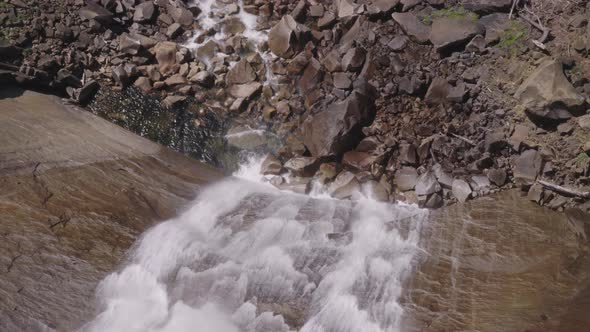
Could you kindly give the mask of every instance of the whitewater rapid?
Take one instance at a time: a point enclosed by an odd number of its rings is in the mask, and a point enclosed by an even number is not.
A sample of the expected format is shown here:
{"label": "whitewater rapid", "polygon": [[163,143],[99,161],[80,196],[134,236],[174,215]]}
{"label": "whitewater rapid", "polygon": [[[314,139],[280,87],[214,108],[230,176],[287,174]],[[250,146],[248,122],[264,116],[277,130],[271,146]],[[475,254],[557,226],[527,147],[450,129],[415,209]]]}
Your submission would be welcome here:
{"label": "whitewater rapid", "polygon": [[400,324],[404,311],[399,302],[404,281],[411,271],[418,251],[419,230],[428,213],[413,206],[384,204],[368,199],[353,202],[317,198],[280,191],[267,184],[258,182],[260,162],[252,162],[239,169],[236,176],[206,188],[187,211],[178,217],[155,226],[140,238],[121,270],[110,275],[100,283],[97,292],[99,314],[80,331],[197,331],[201,332],[266,331],[392,331],[400,331]]}

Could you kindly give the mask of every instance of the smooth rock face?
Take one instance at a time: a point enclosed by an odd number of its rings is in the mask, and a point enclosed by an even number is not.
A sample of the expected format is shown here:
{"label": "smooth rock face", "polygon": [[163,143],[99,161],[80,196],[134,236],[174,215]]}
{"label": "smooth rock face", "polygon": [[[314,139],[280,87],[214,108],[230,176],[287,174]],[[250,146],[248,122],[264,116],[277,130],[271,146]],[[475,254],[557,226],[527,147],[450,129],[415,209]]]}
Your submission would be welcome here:
{"label": "smooth rock face", "polygon": [[515,179],[520,179],[529,182],[535,181],[537,177],[541,170],[542,164],[542,160],[541,155],[538,151],[530,149],[525,151],[519,156],[515,158],[513,171]]}
{"label": "smooth rock face", "polygon": [[433,21],[430,36],[430,40],[437,49],[441,52],[446,52],[456,47],[460,47],[466,44],[470,39],[479,34],[484,34],[485,30],[483,26],[467,17],[454,18],[448,17],[443,17]]}
{"label": "smooth rock face", "polygon": [[452,184],[452,192],[459,202],[463,203],[467,201],[467,199],[471,196],[472,190],[468,183],[466,181],[458,179],[455,179]]}
{"label": "smooth rock face", "polygon": [[372,122],[374,117],[374,109],[370,104],[366,96],[354,90],[351,95],[344,101],[331,104],[326,110],[322,111],[306,120],[303,125],[303,136],[304,143],[314,157],[318,157],[339,155],[356,146],[362,137],[361,129]]}
{"label": "smooth rock face", "polygon": [[585,104],[585,98],[577,92],[573,86],[567,79],[563,72],[562,64],[558,61],[550,59],[542,63],[537,69],[518,89],[515,96],[530,113],[538,117],[555,120],[571,118],[571,114],[567,109],[576,109]]}
{"label": "smooth rock face", "polygon": [[125,253],[139,235],[156,222],[173,217],[186,204],[194,198],[200,185],[220,178],[220,174],[211,168],[133,134],[85,111],[63,106],[57,98],[30,92],[8,89],[0,91],[0,181],[3,197],[0,201],[0,235],[0,264],[2,271],[0,282],[0,331],[39,331],[42,325],[61,331],[74,331],[94,314],[94,294],[97,283],[120,264]]}
{"label": "smooth rock face", "polygon": [[411,37],[417,42],[422,43],[427,43],[430,39],[431,28],[428,26],[422,23],[420,19],[415,14],[411,13],[395,13],[391,15],[396,23],[397,22],[405,33]]}

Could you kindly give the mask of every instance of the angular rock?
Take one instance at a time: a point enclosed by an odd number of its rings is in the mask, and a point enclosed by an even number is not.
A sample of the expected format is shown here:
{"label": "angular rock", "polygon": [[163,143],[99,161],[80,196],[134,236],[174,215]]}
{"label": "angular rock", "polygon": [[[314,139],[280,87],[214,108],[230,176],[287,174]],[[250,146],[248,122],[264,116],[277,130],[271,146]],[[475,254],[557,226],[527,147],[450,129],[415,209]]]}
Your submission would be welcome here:
{"label": "angular rock", "polygon": [[471,179],[470,183],[471,187],[474,191],[482,192],[486,192],[489,190],[491,183],[490,185],[490,181],[487,176],[477,175],[476,176],[472,176]]}
{"label": "angular rock", "polygon": [[432,106],[440,104],[446,101],[450,91],[451,86],[446,79],[441,78],[437,77],[432,82],[429,87],[425,96],[424,100],[427,104]]}
{"label": "angular rock", "polygon": [[472,191],[471,187],[469,185],[466,181],[459,179],[455,179],[453,182],[452,188],[452,192],[459,202],[464,203],[471,197]]}
{"label": "angular rock", "polygon": [[160,72],[165,73],[170,70],[171,67],[177,63],[177,59],[176,54],[178,50],[177,44],[173,42],[161,42],[157,44],[152,50],[158,63],[160,66]]}
{"label": "angular rock", "polygon": [[428,26],[422,23],[419,17],[412,13],[393,13],[392,17],[396,23],[398,23],[404,32],[409,36],[419,43],[425,43],[430,40],[431,28]]}
{"label": "angular rock", "polygon": [[194,19],[193,13],[189,10],[181,6],[168,5],[168,13],[172,18],[175,22],[185,27],[190,27],[193,25]]}
{"label": "angular rock", "polygon": [[250,82],[252,83],[240,84],[236,84],[231,86],[228,91],[231,96],[238,98],[250,99],[262,89],[262,84],[258,82]]}
{"label": "angular rock", "polygon": [[250,64],[246,59],[242,59],[231,68],[228,72],[226,76],[226,81],[228,85],[239,84],[243,84],[252,82],[256,80],[256,74],[254,70]]}
{"label": "angular rock", "polygon": [[291,58],[301,45],[303,40],[300,40],[305,29],[299,24],[289,15],[285,15],[276,25],[272,27],[268,35],[268,44],[270,49],[274,54],[283,58]]}
{"label": "angular rock", "polygon": [[332,180],[338,175],[339,169],[338,165],[336,163],[332,162],[330,163],[324,163],[320,165],[318,172],[316,172],[315,177],[320,183],[325,184]]}
{"label": "angular rock", "polygon": [[323,77],[323,73],[321,69],[321,64],[315,58],[311,58],[309,62],[300,79],[298,85],[301,93],[304,94],[311,90],[316,90],[317,86],[321,81]]}
{"label": "angular rock", "polygon": [[374,180],[371,180],[367,182],[362,184],[362,190],[364,194],[368,197],[377,201],[384,202],[389,202],[389,194],[386,188],[380,183]]}
{"label": "angular rock", "polygon": [[506,171],[502,169],[490,169],[487,174],[488,178],[491,182],[499,187],[503,186],[506,182],[507,176]]}
{"label": "angular rock", "polygon": [[358,144],[362,137],[362,127],[369,125],[373,120],[375,116],[375,108],[371,100],[365,95],[355,90],[344,101],[333,103],[324,110],[312,116],[309,116],[303,124],[303,140],[305,145],[314,157],[331,156],[340,155],[346,151],[351,149]]}
{"label": "angular rock", "polygon": [[150,79],[146,77],[139,77],[134,83],[133,85],[141,90],[145,93],[148,93],[152,91],[152,85]]}
{"label": "angular rock", "polygon": [[514,165],[513,174],[515,179],[525,180],[526,183],[535,181],[541,170],[542,166],[542,159],[541,155],[538,151],[530,149],[523,152],[520,156],[516,157],[514,161]]}
{"label": "angular rock", "polygon": [[185,96],[181,96],[169,95],[162,101],[163,105],[170,108],[174,107],[185,101],[188,98]]}
{"label": "angular rock", "polygon": [[148,22],[154,19],[156,12],[156,10],[153,1],[146,1],[136,6],[135,9],[133,19],[134,23],[135,22],[143,23]]}
{"label": "angular rock", "polygon": [[385,15],[391,13],[399,3],[401,1],[399,0],[373,0],[369,6],[368,10],[370,14],[375,15]]}
{"label": "angular rock", "polygon": [[430,40],[437,50],[441,53],[446,53],[456,48],[460,48],[466,45],[471,39],[477,35],[482,35],[486,32],[484,26],[468,17],[442,17],[434,20],[430,34]]}
{"label": "angular rock", "polygon": [[282,173],[283,167],[280,161],[275,157],[271,155],[267,155],[267,156],[263,161],[261,165],[261,173],[264,175],[279,175]]}
{"label": "angular rock", "polygon": [[113,17],[113,13],[96,3],[92,2],[87,2],[86,6],[81,8],[79,11],[80,16],[84,19],[89,20],[95,20],[103,24],[107,24],[111,22]]}
{"label": "angular rock", "polygon": [[328,187],[328,191],[331,196],[338,199],[347,199],[354,198],[355,195],[359,193],[360,188],[360,184],[358,180],[354,174],[348,171],[342,171],[336,178]]}
{"label": "angular rock", "polygon": [[561,62],[550,59],[543,62],[524,83],[520,86],[515,95],[530,114],[544,119],[559,120],[571,118],[571,114],[569,110],[576,110],[583,106],[586,102],[584,96],[578,93],[571,83],[569,82],[564,74]]}
{"label": "angular rock", "polygon": [[479,14],[487,14],[500,11],[509,11],[511,7],[513,0],[463,0],[462,4],[466,10],[475,12]]}
{"label": "angular rock", "polygon": [[392,51],[397,52],[402,51],[406,46],[410,39],[406,36],[395,36],[387,45]]}
{"label": "angular rock", "polygon": [[444,201],[441,195],[437,193],[434,193],[429,196],[424,204],[424,208],[431,209],[437,209],[443,206],[444,202]]}
{"label": "angular rock", "polygon": [[496,13],[484,16],[479,19],[479,23],[483,25],[486,31],[485,36],[485,41],[486,45],[499,41],[502,35],[506,30],[510,28],[512,24],[512,20],[509,19],[508,14],[500,13]]}
{"label": "angular rock", "polygon": [[415,168],[411,167],[403,167],[396,171],[394,178],[394,182],[396,186],[399,191],[406,191],[413,190],[417,184],[418,174]]}
{"label": "angular rock", "polygon": [[345,166],[362,171],[366,171],[370,170],[371,165],[375,162],[377,158],[365,152],[349,151],[343,154],[342,162]]}
{"label": "angular rock", "polygon": [[206,88],[210,88],[214,86],[215,84],[215,76],[214,74],[207,71],[200,71],[188,79],[192,82],[194,82],[201,86]]}
{"label": "angular rock", "polygon": [[174,23],[168,27],[166,31],[166,35],[171,39],[173,39],[177,37],[181,34],[182,34],[183,30],[182,26],[178,23]]}
{"label": "angular rock", "polygon": [[352,48],[348,50],[342,59],[342,67],[344,71],[357,71],[361,69],[365,60],[366,56],[366,52],[364,49],[356,47],[358,48]]}
{"label": "angular rock", "polygon": [[124,33],[120,35],[119,40],[119,51],[123,52],[124,53],[132,55],[136,55],[138,52],[141,46],[140,42],[126,33]]}
{"label": "angular rock", "polygon": [[428,171],[418,177],[415,188],[416,194],[420,196],[425,195],[429,195],[435,193],[440,192],[442,189],[435,176],[433,172]]}
{"label": "angular rock", "polygon": [[332,74],[333,78],[333,83],[335,88],[347,90],[351,88],[352,86],[352,82],[349,77],[346,73],[339,72]]}
{"label": "angular rock", "polygon": [[506,137],[502,131],[494,131],[486,133],[485,138],[484,147],[486,152],[497,153],[501,151],[507,144]]}
{"label": "angular rock", "polygon": [[298,176],[309,177],[314,175],[318,169],[320,165],[318,158],[308,157],[297,157],[289,160],[284,164],[284,168],[285,168],[294,174]]}

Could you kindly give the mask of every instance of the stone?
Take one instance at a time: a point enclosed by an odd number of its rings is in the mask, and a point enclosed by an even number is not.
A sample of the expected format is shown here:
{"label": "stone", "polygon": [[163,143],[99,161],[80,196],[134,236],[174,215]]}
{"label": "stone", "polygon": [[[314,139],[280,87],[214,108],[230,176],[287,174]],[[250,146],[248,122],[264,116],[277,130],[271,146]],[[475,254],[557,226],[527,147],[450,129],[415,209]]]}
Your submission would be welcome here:
{"label": "stone", "polygon": [[379,145],[381,145],[381,143],[377,137],[375,136],[369,136],[371,137],[366,137],[363,139],[361,141],[357,146],[355,150],[357,151],[364,152],[372,152],[376,150]]}
{"label": "stone", "polygon": [[111,22],[113,18],[113,13],[96,3],[92,2],[87,2],[86,6],[81,8],[79,11],[79,15],[84,19],[89,20],[95,20],[103,24],[107,24]]}
{"label": "stone", "polygon": [[345,54],[342,59],[342,67],[344,71],[356,71],[360,70],[363,66],[366,56],[366,52],[364,49],[356,47],[358,48],[352,48],[348,50]]}
{"label": "stone", "polygon": [[80,104],[84,105],[88,103],[94,96],[98,91],[100,89],[100,85],[97,81],[91,80],[86,83],[82,87],[78,93],[78,95],[77,99]]}
{"label": "stone", "polygon": [[338,199],[349,199],[353,198],[359,192],[360,188],[360,184],[358,180],[352,172],[346,171],[342,171],[328,187],[328,191],[331,196]]}
{"label": "stone", "polygon": [[331,163],[322,163],[320,166],[318,171],[316,172],[315,177],[321,184],[326,184],[330,181],[331,181],[338,175],[339,169],[338,165],[333,162],[329,162]]}
{"label": "stone", "polygon": [[352,86],[352,82],[347,74],[342,72],[337,72],[332,75],[333,77],[333,83],[335,88],[347,90],[351,88]]}
{"label": "stone", "polygon": [[310,16],[313,17],[317,17],[315,18],[321,17],[323,16],[325,11],[323,5],[317,4],[319,5],[314,5],[310,6],[309,11]]}
{"label": "stone", "polygon": [[462,4],[465,9],[471,11],[475,12],[479,14],[487,14],[500,11],[509,11],[511,7],[513,0],[463,0]]}
{"label": "stone", "polygon": [[153,1],[147,1],[142,3],[135,6],[134,16],[133,17],[133,21],[136,22],[143,23],[151,21],[154,19],[156,12],[155,7]]}
{"label": "stone", "polygon": [[177,62],[176,54],[178,50],[177,44],[173,42],[161,42],[155,45],[152,51],[160,67],[160,71],[164,74],[171,70],[171,69]]}
{"label": "stone", "polygon": [[394,182],[398,190],[403,192],[404,191],[414,190],[418,178],[418,174],[415,168],[411,167],[403,167],[396,171],[394,178]]}
{"label": "stone", "polygon": [[342,164],[350,168],[355,169],[361,171],[366,171],[370,170],[371,166],[376,160],[377,158],[365,152],[353,151],[349,151],[344,154],[342,160]]}
{"label": "stone", "polygon": [[229,145],[242,150],[252,150],[258,148],[265,147],[268,143],[267,136],[259,131],[251,129],[250,127],[238,125],[229,129],[225,137]]}
{"label": "stone", "polygon": [[232,112],[241,112],[246,108],[247,104],[246,100],[243,98],[238,98],[234,100],[230,106],[229,110]]}
{"label": "stone", "polygon": [[133,85],[141,90],[145,93],[148,93],[152,91],[152,85],[150,79],[146,77],[139,77],[134,83]]}
{"label": "stone", "polygon": [[403,143],[401,144],[400,145],[400,152],[399,159],[403,164],[410,165],[416,165],[418,162],[418,157],[417,153],[416,148],[413,144]]}
{"label": "stone", "polygon": [[243,84],[252,82],[256,80],[256,74],[250,63],[247,62],[246,59],[242,59],[231,68],[228,72],[226,76],[226,81],[228,85],[239,84]]}
{"label": "stone", "polygon": [[409,10],[422,2],[424,0],[400,0],[401,4],[403,5],[402,7],[402,11],[405,12]]}
{"label": "stone", "polygon": [[284,165],[284,168],[288,170],[295,175],[299,176],[308,177],[313,176],[319,168],[320,164],[317,158],[309,157],[297,157],[288,160]]}
{"label": "stone", "polygon": [[336,10],[338,18],[343,18],[347,17],[352,16],[355,14],[355,6],[352,2],[351,0],[335,0],[334,3]]}
{"label": "stone", "polygon": [[564,136],[572,134],[574,127],[572,123],[569,123],[565,122],[567,123],[562,123],[557,126],[557,130],[560,135],[563,136]]}
{"label": "stone", "polygon": [[399,3],[401,1],[399,0],[373,0],[369,6],[368,10],[370,14],[375,15],[386,15],[391,13]]}
{"label": "stone", "polygon": [[451,189],[453,180],[452,176],[444,170],[440,164],[435,164],[432,169],[438,181],[441,185],[444,188]]}
{"label": "stone", "polygon": [[486,45],[497,42],[499,41],[503,33],[511,27],[513,23],[509,18],[508,14],[500,13],[494,13],[489,15],[484,16],[479,19],[479,23],[483,25],[486,31],[485,36],[485,41]]}
{"label": "stone", "polygon": [[141,47],[141,46],[140,42],[126,33],[124,33],[119,36],[119,51],[125,53],[125,54],[136,55]]}
{"label": "stone", "polygon": [[261,174],[266,175],[279,175],[283,172],[283,167],[280,161],[274,156],[269,154],[266,157],[263,161],[261,165]]}
{"label": "stone", "polygon": [[126,87],[128,84],[130,79],[123,65],[122,65],[112,68],[112,74],[113,78],[118,85],[122,87]]}
{"label": "stone", "polygon": [[315,90],[317,86],[321,81],[323,77],[323,73],[320,62],[314,58],[311,58],[306,68],[300,78],[298,84],[301,93],[304,94],[311,90]]}
{"label": "stone", "polygon": [[515,158],[514,162],[514,166],[513,173],[515,179],[523,180],[527,183],[535,181],[541,170],[542,166],[542,161],[541,154],[535,150],[531,149],[523,152],[519,156]]}
{"label": "stone", "polygon": [[471,197],[472,191],[471,187],[469,185],[466,181],[460,179],[456,179],[453,181],[452,188],[452,192],[454,196],[459,202],[464,203]]}
{"label": "stone", "polygon": [[268,36],[268,41],[269,49],[276,55],[283,58],[291,58],[303,42],[301,39],[304,28],[295,21],[293,17],[289,15],[285,15],[277,24],[270,29]]}
{"label": "stone", "polygon": [[536,203],[541,203],[541,202],[543,198],[543,187],[541,184],[535,183],[530,187],[528,192],[527,193],[527,199]]}
{"label": "stone", "polygon": [[440,104],[445,102],[449,93],[451,86],[447,81],[448,80],[438,77],[434,78],[430,85],[424,98],[424,100],[427,104],[432,106]]}
{"label": "stone", "polygon": [[471,187],[474,191],[482,192],[487,192],[489,189],[491,185],[490,181],[487,176],[479,175],[475,175],[477,176],[472,176],[471,179],[470,183]]}
{"label": "stone", "polygon": [[501,131],[494,131],[486,133],[484,143],[484,148],[486,152],[497,153],[501,151],[507,144],[505,134]]}
{"label": "stone", "polygon": [[481,35],[477,35],[466,45],[465,49],[467,52],[478,53],[482,53],[485,51],[487,43],[485,37]]}
{"label": "stone", "polygon": [[177,37],[181,34],[182,34],[183,30],[182,26],[178,23],[174,23],[168,27],[166,31],[166,35],[171,39],[173,39]]}
{"label": "stone", "polygon": [[337,20],[336,15],[333,13],[328,11],[324,13],[324,16],[319,19],[317,24],[319,29],[326,29],[332,26]]}
{"label": "stone", "polygon": [[164,81],[167,86],[173,86],[180,85],[188,83],[187,82],[186,78],[180,74],[176,74],[169,77]]}
{"label": "stone", "polygon": [[163,105],[170,108],[177,106],[181,103],[185,101],[188,98],[185,96],[180,96],[170,95],[166,97],[162,102]]}
{"label": "stone", "polygon": [[406,46],[410,39],[406,36],[395,36],[387,45],[392,51],[397,52],[402,51]]}
{"label": "stone", "polygon": [[420,196],[433,194],[441,191],[442,189],[435,176],[433,172],[428,171],[423,174],[419,176],[416,182],[415,190],[416,194]]}
{"label": "stone", "polygon": [[506,183],[507,175],[505,170],[501,169],[490,169],[487,174],[488,178],[491,182],[492,183],[499,187],[501,187]]}
{"label": "stone", "polygon": [[371,180],[366,182],[361,185],[362,192],[369,198],[377,201],[384,202],[389,202],[389,194],[386,188],[380,183],[374,180]]}
{"label": "stone", "polygon": [[437,193],[434,193],[429,196],[424,204],[424,208],[431,209],[437,209],[443,206],[444,202],[444,201],[441,195]]}
{"label": "stone", "polygon": [[588,115],[584,115],[577,118],[578,125],[583,129],[590,130],[590,114],[586,114]]}
{"label": "stone", "polygon": [[183,26],[188,28],[192,26],[194,21],[194,17],[192,12],[186,8],[179,6],[175,6],[171,4],[167,8],[169,16],[176,22]]}
{"label": "stone", "polygon": [[351,95],[341,102],[334,102],[318,113],[308,117],[303,124],[303,142],[310,152],[312,156],[319,157],[340,155],[356,146],[362,137],[362,128],[370,124],[373,120],[375,116],[375,109],[371,99],[366,95],[354,90]]}
{"label": "stone", "polygon": [[215,75],[212,73],[204,70],[197,73],[191,77],[190,76],[189,81],[196,83],[201,86],[206,88],[210,88],[214,86],[215,84]]}
{"label": "stone", "polygon": [[585,98],[580,94],[576,90],[568,80],[564,74],[561,62],[550,59],[543,62],[523,83],[516,92],[515,96],[531,115],[545,119],[557,120],[569,119],[573,115],[568,111],[578,109],[586,103]]}
{"label": "stone", "polygon": [[342,71],[341,61],[339,58],[337,51],[333,51],[329,53],[322,59],[322,63],[326,69],[330,72]]}
{"label": "stone", "polygon": [[590,155],[590,141],[589,141],[585,143],[583,147],[584,152],[589,155]]}
{"label": "stone", "polygon": [[231,96],[238,98],[250,99],[259,92],[260,92],[262,88],[262,84],[258,82],[250,82],[252,83],[240,84],[236,84],[231,86],[228,91]]}
{"label": "stone", "polygon": [[457,48],[461,48],[467,44],[472,38],[479,34],[482,35],[486,32],[484,26],[473,20],[468,16],[466,17],[444,17],[436,19],[433,21],[429,39],[435,47],[440,53],[447,53]]}
{"label": "stone", "polygon": [[403,31],[415,41],[419,43],[427,43],[430,39],[431,29],[428,25],[423,24],[419,17],[412,13],[393,13],[392,16],[393,20],[398,24],[399,24]]}

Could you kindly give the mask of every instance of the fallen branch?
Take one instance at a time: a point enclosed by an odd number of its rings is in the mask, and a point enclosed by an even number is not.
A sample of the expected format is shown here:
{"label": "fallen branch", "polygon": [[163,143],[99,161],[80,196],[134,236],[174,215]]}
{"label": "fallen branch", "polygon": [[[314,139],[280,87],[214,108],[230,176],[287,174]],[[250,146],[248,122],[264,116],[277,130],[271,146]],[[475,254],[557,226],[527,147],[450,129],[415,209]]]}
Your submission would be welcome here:
{"label": "fallen branch", "polygon": [[584,192],[578,191],[574,189],[566,188],[547,181],[542,180],[538,180],[536,181],[544,187],[551,190],[564,195],[569,196],[582,197],[580,198],[590,199],[590,192]]}
{"label": "fallen branch", "polygon": [[544,50],[546,49],[544,43],[547,39],[548,38],[550,33],[550,29],[546,27],[542,24],[540,19],[537,15],[532,12],[527,8],[525,8],[526,12],[533,16],[537,19],[536,23],[535,20],[523,13],[520,13],[520,17],[521,17],[530,24],[534,27],[541,31],[544,34],[537,40],[533,40],[533,43],[540,48]]}
{"label": "fallen branch", "polygon": [[518,5],[520,1],[521,0],[513,0],[511,9],[509,15],[509,19],[512,19],[512,17],[514,10]]}
{"label": "fallen branch", "polygon": [[467,138],[453,133],[449,133],[450,135],[463,141],[473,146],[477,145],[471,140]]}

